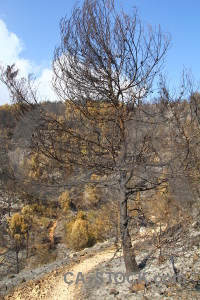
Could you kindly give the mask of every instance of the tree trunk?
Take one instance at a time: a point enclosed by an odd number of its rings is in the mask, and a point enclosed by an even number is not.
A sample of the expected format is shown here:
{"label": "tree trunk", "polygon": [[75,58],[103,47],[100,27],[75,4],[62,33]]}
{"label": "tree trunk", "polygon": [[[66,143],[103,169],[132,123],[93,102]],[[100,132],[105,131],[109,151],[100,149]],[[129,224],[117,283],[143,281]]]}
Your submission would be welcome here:
{"label": "tree trunk", "polygon": [[27,232],[26,243],[26,259],[28,259],[29,255],[29,231]]}
{"label": "tree trunk", "polygon": [[17,248],[16,249],[16,273],[19,274],[19,255],[18,257],[19,252]]}
{"label": "tree trunk", "polygon": [[128,225],[128,220],[127,201],[127,197],[125,191],[121,191],[120,204],[120,230],[122,242],[122,246],[124,257],[124,261],[127,273],[133,272],[138,270],[138,268],[133,249],[131,239],[129,232]]}
{"label": "tree trunk", "polygon": [[10,218],[11,216],[11,203],[10,194],[8,194],[8,214]]}
{"label": "tree trunk", "polygon": [[118,236],[118,223],[115,228],[115,244],[118,244],[118,239],[119,241]]}

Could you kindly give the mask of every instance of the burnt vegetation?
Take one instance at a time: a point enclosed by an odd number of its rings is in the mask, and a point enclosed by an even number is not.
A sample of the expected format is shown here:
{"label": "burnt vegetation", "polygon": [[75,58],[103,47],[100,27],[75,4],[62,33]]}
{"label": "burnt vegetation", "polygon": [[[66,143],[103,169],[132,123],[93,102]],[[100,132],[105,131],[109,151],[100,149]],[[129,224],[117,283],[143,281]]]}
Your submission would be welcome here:
{"label": "burnt vegetation", "polygon": [[[172,95],[160,73],[162,68],[164,58],[170,45],[170,36],[162,32],[160,27],[155,29],[142,23],[135,9],[131,16],[122,11],[118,12],[113,1],[93,1],[85,0],[82,7],[75,6],[71,17],[62,19],[60,23],[61,39],[60,45],[55,49],[53,64],[53,86],[59,100],[58,102],[38,102],[37,91],[31,78],[21,79],[14,65],[9,67],[1,66],[1,81],[6,84],[13,98],[13,105],[0,107],[1,131],[1,216],[2,254],[15,248],[16,252],[17,273],[20,269],[19,252],[22,251],[21,262],[23,268],[28,263],[35,264],[34,257],[39,256],[42,264],[55,259],[58,243],[65,243],[69,249],[79,250],[114,236],[118,249],[123,251],[125,265],[128,272],[139,270],[135,257],[135,250],[142,250],[146,243],[160,251],[159,261],[173,254],[173,250],[181,235],[186,238],[188,226],[199,218],[200,176],[200,94],[193,90],[188,73],[184,78],[184,83],[176,95]],[[141,227],[145,228],[145,241],[140,243]],[[159,79],[158,92],[154,97],[156,79]],[[61,228],[60,233],[54,231],[59,222]]]}

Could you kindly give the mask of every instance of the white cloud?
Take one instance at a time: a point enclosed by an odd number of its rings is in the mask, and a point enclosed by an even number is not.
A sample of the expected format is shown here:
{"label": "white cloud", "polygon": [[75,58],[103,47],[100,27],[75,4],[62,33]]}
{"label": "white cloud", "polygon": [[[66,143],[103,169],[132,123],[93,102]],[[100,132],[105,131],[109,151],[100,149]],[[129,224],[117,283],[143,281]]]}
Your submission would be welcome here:
{"label": "white cloud", "polygon": [[40,85],[39,86],[39,88],[40,98],[44,100],[56,100],[57,98],[53,91],[52,92],[51,84],[52,76],[53,74],[51,69],[45,68],[47,69],[43,69],[40,77],[38,79],[37,77],[36,84]]}
{"label": "white cloud", "polygon": [[0,37],[2,47],[1,45],[0,49],[0,59],[4,59],[6,61],[14,60],[15,61],[20,53],[23,49],[24,47],[23,43],[17,36],[17,35],[11,32],[9,32],[3,20],[0,20]]}
{"label": "white cloud", "polygon": [[[0,62],[3,62],[3,64],[8,65],[15,63],[17,67],[20,71],[20,75],[26,77],[31,73],[33,73],[39,76],[36,81],[37,84],[39,84],[39,92],[41,96],[41,99],[50,100],[55,100],[56,97],[51,88],[51,84],[52,72],[50,68],[45,68],[41,65],[36,65],[34,61],[30,61],[29,59],[21,58],[20,55],[23,50],[25,46],[23,42],[16,34],[9,31],[4,21],[0,19],[0,45],[1,43],[0,52]],[[9,94],[7,89],[0,81],[0,105],[10,102]]]}

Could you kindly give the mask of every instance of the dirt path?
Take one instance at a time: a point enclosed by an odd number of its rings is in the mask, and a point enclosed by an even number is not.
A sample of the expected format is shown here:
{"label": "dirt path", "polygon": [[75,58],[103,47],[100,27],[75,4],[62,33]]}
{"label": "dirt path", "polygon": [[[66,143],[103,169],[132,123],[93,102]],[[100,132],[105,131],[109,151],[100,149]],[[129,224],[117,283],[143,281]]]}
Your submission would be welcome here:
{"label": "dirt path", "polygon": [[54,243],[54,238],[55,230],[58,222],[59,221],[55,220],[52,225],[49,231],[49,239],[52,246]]}
{"label": "dirt path", "polygon": [[[71,265],[56,270],[52,272],[47,274],[42,278],[38,280],[32,282],[28,282],[21,286],[11,295],[6,296],[4,300],[34,300],[38,299],[55,300],[75,300],[80,299],[81,282],[75,284],[76,277],[79,272],[82,272],[83,276],[85,275],[100,264],[111,259],[116,251],[114,247],[110,247],[95,254],[88,254],[84,257],[80,257],[75,258]],[[64,274],[68,272],[72,272],[74,276],[72,277],[69,275],[66,279],[75,281],[71,284],[65,283],[64,278]]]}
{"label": "dirt path", "polygon": [[[69,285],[64,282],[64,274],[62,274],[62,275],[58,280],[56,284],[51,291],[47,294],[47,298],[42,298],[44,299],[61,300],[65,299],[70,300],[75,300],[80,299],[79,293],[80,293],[81,286],[81,282],[75,284],[75,282]],[[69,272],[69,271],[73,273],[74,277],[68,276],[68,280],[76,280],[76,277],[79,272],[82,272],[83,276],[89,272],[98,265],[112,258],[114,253],[114,250],[108,250],[97,254],[92,257],[84,259],[83,261],[77,264],[73,267],[69,269],[66,268],[65,272],[63,273]]]}

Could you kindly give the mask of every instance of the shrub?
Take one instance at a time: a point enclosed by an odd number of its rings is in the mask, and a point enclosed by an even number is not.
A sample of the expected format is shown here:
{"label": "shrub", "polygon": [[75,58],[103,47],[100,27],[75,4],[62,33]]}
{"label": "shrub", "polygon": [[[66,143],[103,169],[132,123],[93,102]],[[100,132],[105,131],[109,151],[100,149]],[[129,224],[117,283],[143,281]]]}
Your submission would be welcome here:
{"label": "shrub", "polygon": [[56,260],[57,254],[56,252],[51,251],[49,247],[50,247],[49,244],[38,244],[33,247],[32,251],[37,258],[38,259],[34,260],[33,267],[37,267],[42,265],[47,264]]}
{"label": "shrub", "polygon": [[67,213],[70,209],[70,203],[71,201],[69,196],[69,192],[67,190],[65,191],[60,195],[58,200],[62,209],[64,213]]}
{"label": "shrub", "polygon": [[93,233],[92,227],[88,220],[87,219],[86,214],[82,211],[77,212],[77,216],[66,225],[67,233],[67,244],[70,248],[78,251],[79,250],[83,249],[83,248],[92,246],[96,241],[94,231]]}

